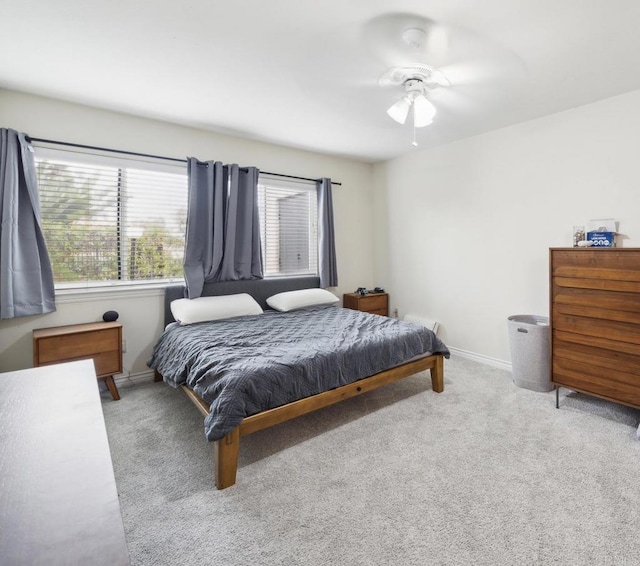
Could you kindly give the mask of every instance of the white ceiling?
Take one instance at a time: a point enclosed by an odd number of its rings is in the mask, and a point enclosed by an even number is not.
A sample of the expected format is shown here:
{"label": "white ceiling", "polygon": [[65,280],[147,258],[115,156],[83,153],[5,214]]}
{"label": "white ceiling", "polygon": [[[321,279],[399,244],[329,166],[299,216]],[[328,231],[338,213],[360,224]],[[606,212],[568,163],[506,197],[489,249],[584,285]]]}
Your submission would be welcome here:
{"label": "white ceiling", "polygon": [[[636,0],[54,0],[0,0],[0,86],[224,133],[368,161],[379,161],[412,151],[412,126],[394,123],[385,110],[402,95],[399,88],[381,87],[377,81],[390,66],[422,62],[440,68],[453,84],[428,95],[438,111],[433,124],[416,132],[420,148],[429,147],[568,109],[640,88],[640,3]],[[429,33],[425,47],[416,51],[401,43],[402,31],[418,25]]]}

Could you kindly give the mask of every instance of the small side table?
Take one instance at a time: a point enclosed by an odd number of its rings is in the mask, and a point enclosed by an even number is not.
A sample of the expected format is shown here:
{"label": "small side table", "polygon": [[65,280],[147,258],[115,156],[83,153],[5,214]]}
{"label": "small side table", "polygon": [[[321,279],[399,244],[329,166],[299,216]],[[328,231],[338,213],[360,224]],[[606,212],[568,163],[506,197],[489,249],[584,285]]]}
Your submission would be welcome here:
{"label": "small side table", "polygon": [[34,367],[85,359],[93,359],[97,378],[105,381],[113,400],[119,400],[120,396],[112,375],[122,373],[123,368],[122,357],[122,324],[115,322],[97,322],[39,329],[33,330],[33,363]]}
{"label": "small side table", "polygon": [[369,293],[366,295],[361,295],[358,293],[347,293],[343,295],[343,307],[384,316],[388,316],[388,308],[389,298],[388,293]]}

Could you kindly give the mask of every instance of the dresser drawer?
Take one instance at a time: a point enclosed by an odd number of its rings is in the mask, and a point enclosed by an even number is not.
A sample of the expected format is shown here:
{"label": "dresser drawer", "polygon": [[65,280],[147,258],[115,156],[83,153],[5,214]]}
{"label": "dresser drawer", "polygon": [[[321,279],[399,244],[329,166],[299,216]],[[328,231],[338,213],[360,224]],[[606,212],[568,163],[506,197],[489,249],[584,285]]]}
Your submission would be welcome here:
{"label": "dresser drawer", "polygon": [[601,365],[595,365],[557,357],[554,356],[553,365],[553,383],[572,389],[589,393],[604,398],[640,408],[640,379],[637,374],[612,368],[610,360],[608,369]]}
{"label": "dresser drawer", "polygon": [[570,248],[566,249],[552,249],[552,276],[563,276],[576,277],[576,269],[583,275],[590,272],[592,277],[599,278],[603,272],[609,274],[609,278],[613,278],[621,280],[629,280],[640,281],[640,253],[635,249],[626,248],[622,249],[583,249]]}

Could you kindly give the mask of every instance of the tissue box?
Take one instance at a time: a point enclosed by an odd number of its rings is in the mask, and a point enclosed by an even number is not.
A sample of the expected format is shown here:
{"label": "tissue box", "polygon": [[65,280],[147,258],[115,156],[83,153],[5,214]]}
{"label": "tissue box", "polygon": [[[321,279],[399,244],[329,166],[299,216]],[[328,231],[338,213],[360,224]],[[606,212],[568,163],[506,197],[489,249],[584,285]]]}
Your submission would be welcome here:
{"label": "tissue box", "polygon": [[587,240],[593,242],[593,247],[615,247],[616,243],[616,232],[602,232],[592,231],[587,233]]}

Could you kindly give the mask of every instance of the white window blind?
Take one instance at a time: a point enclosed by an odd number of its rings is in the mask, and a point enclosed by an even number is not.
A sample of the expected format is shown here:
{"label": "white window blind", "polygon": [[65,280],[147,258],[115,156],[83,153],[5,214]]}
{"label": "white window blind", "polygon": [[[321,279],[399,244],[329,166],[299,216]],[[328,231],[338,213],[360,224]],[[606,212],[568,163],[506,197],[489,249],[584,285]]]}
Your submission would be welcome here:
{"label": "white window blind", "polygon": [[179,279],[183,277],[183,262],[187,201],[187,181],[186,166],[131,160],[98,155],[42,149],[35,147],[43,229],[52,264],[56,288],[97,283],[124,283]]}
{"label": "white window blind", "polygon": [[276,178],[272,179],[261,176],[258,187],[259,209],[264,270],[265,276],[278,276],[302,274],[317,274],[317,197],[315,183],[286,181]]}

